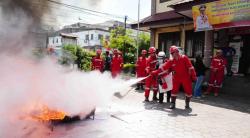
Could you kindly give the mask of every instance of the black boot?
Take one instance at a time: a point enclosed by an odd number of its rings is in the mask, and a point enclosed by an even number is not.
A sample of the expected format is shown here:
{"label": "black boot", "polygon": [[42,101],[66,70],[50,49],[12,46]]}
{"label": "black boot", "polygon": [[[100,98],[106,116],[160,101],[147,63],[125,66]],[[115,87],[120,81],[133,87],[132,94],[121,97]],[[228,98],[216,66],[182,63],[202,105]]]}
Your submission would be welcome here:
{"label": "black boot", "polygon": [[167,94],[167,103],[170,103],[171,93],[171,91],[168,91]]}
{"label": "black boot", "polygon": [[185,101],[186,105],[185,104],[185,109],[190,109],[190,106],[189,105],[191,97],[186,97]]}
{"label": "black boot", "polygon": [[137,86],[135,90],[139,90],[140,89],[140,85],[141,84],[137,83]]}
{"label": "black boot", "polygon": [[159,103],[163,103],[164,97],[164,93],[159,93]]}
{"label": "black boot", "polygon": [[148,96],[147,98],[146,96],[144,102],[149,102]]}
{"label": "black boot", "polygon": [[157,92],[154,92],[153,97],[153,101],[158,101],[159,99],[157,97]]}
{"label": "black boot", "polygon": [[143,83],[140,84],[141,90],[144,90]]}
{"label": "black boot", "polygon": [[171,98],[171,104],[169,108],[171,109],[175,109],[176,98],[177,97],[173,96]]}

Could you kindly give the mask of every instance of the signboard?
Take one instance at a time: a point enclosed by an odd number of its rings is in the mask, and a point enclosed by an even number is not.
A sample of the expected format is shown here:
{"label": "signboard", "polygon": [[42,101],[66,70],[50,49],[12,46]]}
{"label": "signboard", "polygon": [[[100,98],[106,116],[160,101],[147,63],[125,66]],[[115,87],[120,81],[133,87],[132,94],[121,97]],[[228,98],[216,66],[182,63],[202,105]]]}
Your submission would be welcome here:
{"label": "signboard", "polygon": [[218,1],[212,2],[206,4],[193,6],[192,9],[194,23],[195,31],[201,31],[208,30],[225,28],[232,27],[246,26],[250,26],[250,0],[222,0]]}

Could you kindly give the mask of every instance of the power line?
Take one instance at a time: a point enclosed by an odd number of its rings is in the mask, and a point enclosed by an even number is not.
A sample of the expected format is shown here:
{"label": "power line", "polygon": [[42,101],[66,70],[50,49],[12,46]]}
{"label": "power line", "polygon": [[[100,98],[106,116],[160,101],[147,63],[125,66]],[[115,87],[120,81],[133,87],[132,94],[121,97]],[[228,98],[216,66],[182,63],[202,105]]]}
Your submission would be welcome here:
{"label": "power line", "polygon": [[109,16],[111,16],[117,18],[122,18],[123,20],[124,16],[117,15],[108,13],[102,12],[97,11],[84,8],[72,5],[59,2],[51,0],[48,0],[49,2],[54,3],[60,5],[61,5],[72,8],[77,9],[84,10],[85,11],[92,12],[104,15]]}

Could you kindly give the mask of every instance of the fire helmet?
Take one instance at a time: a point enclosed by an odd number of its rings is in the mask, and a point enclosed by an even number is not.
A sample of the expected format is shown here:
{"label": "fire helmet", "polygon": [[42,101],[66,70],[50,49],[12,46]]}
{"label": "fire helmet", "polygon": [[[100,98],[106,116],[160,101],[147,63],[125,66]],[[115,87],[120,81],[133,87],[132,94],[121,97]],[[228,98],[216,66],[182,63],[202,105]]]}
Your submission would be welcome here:
{"label": "fire helmet", "polygon": [[148,54],[147,53],[147,51],[146,50],[142,50],[141,54],[144,55]]}
{"label": "fire helmet", "polygon": [[158,53],[158,57],[166,57],[166,56],[165,52],[161,51]]}
{"label": "fire helmet", "polygon": [[177,47],[173,45],[172,47],[171,45],[169,52],[170,50],[170,54],[177,52],[179,52],[179,51],[178,47]]}
{"label": "fire helmet", "polygon": [[156,52],[156,48],[154,47],[150,47],[148,53],[151,54]]}

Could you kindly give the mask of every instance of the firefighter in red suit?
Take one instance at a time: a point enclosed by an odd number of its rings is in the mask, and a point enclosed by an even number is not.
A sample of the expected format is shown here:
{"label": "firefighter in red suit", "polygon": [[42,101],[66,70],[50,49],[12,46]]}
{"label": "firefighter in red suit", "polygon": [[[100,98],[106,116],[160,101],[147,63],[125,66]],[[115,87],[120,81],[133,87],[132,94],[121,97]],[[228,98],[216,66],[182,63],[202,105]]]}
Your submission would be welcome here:
{"label": "firefighter in red suit", "polygon": [[192,96],[192,81],[196,81],[196,74],[194,68],[191,63],[188,57],[184,55],[179,54],[179,51],[177,47],[175,46],[171,46],[169,51],[172,57],[173,58],[169,60],[157,71],[152,74],[157,75],[162,75],[166,73],[172,72],[173,74],[173,88],[171,92],[171,102],[170,109],[174,109],[175,107],[176,100],[177,94],[179,91],[181,85],[183,86],[186,97],[185,100],[186,105],[185,107],[186,109],[190,109],[189,103]]}
{"label": "firefighter in red suit", "polygon": [[91,68],[93,70],[100,70],[98,71],[103,72],[104,66],[104,62],[101,56],[102,51],[99,49],[96,51],[96,56],[92,59],[92,63]]}
{"label": "firefighter in red suit", "polygon": [[210,68],[211,68],[210,74],[210,78],[207,91],[205,94],[209,94],[213,89],[214,91],[214,95],[217,96],[218,96],[219,89],[221,88],[224,77],[224,70],[226,66],[227,62],[226,64],[226,59],[224,58],[222,54],[222,50],[217,50],[216,52],[216,56],[212,59]]}
{"label": "firefighter in red suit", "polygon": [[150,54],[148,58],[147,57],[146,67],[146,71],[147,75],[150,75],[146,78],[145,89],[145,102],[148,102],[149,101],[149,97],[151,85],[153,88],[153,100],[156,101],[158,100],[157,96],[158,90],[158,81],[157,83],[158,79],[157,76],[151,75],[153,71],[157,70],[157,64],[158,62],[156,54],[156,49],[154,47],[150,47],[148,53]]}
{"label": "firefighter in red suit", "polygon": [[119,53],[117,49],[114,49],[113,53],[114,55],[111,62],[111,73],[113,78],[117,77],[121,72],[123,67],[123,59],[121,55],[119,55]]}
{"label": "firefighter in red suit", "polygon": [[[146,59],[147,61],[146,56],[147,52],[146,50],[142,50],[141,55],[142,56],[138,58],[136,65],[136,72],[137,78],[146,77],[147,75],[145,70],[146,66]],[[143,89],[143,84],[144,82],[142,81],[138,83],[137,82],[137,86],[136,90],[139,90],[141,88],[143,91],[144,87]]]}

